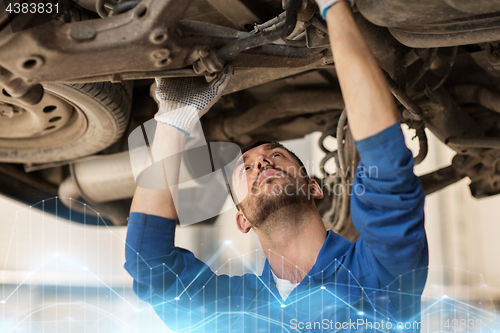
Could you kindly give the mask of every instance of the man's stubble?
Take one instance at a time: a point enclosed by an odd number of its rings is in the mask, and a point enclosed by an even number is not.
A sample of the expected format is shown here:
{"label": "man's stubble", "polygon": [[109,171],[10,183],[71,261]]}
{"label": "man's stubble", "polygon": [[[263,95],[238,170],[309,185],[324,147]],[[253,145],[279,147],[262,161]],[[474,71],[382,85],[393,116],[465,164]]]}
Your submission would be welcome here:
{"label": "man's stubble", "polygon": [[[266,180],[267,184],[260,186],[253,185],[251,192],[246,199],[240,205],[242,211],[253,226],[267,233],[271,230],[283,224],[293,227],[302,221],[297,218],[301,211],[305,208],[311,205],[313,200],[310,194],[309,184],[305,178],[299,177],[294,177],[287,173],[283,177],[271,178]],[[260,193],[264,186],[267,186],[267,192]]]}

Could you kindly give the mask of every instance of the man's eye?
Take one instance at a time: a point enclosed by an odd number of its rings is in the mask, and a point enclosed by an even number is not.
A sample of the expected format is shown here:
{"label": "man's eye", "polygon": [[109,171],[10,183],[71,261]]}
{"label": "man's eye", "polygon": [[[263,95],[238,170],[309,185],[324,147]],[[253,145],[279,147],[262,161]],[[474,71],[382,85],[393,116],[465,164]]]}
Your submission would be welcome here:
{"label": "man's eye", "polygon": [[272,158],[276,156],[282,156],[284,155],[278,152],[276,152],[271,155]]}

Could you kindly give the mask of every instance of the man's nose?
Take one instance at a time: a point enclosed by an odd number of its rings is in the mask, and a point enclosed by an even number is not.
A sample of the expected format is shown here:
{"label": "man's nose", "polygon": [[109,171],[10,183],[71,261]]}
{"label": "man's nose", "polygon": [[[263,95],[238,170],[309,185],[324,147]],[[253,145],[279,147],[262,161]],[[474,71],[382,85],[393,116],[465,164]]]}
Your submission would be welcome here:
{"label": "man's nose", "polygon": [[274,166],[274,164],[272,160],[265,155],[262,155],[262,154],[258,156],[256,161],[254,164],[254,169],[255,167],[258,171],[259,170],[265,166],[270,165]]}

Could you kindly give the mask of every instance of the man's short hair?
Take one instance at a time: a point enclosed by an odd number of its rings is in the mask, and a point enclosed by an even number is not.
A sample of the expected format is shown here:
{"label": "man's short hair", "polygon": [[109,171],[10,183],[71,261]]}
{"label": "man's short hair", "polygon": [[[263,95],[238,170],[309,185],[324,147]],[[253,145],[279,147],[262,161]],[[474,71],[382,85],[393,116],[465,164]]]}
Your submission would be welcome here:
{"label": "man's short hair", "polygon": [[[285,150],[298,162],[300,169],[303,169],[306,175],[306,178],[309,178],[305,166],[298,156],[292,151],[287,148],[280,143],[276,141],[268,141],[260,140],[262,141],[257,141],[251,144],[244,147],[241,151],[242,155],[248,151],[259,146],[266,144],[271,144],[275,146],[270,149],[277,148],[281,148]],[[228,191],[234,203],[238,209],[240,209],[239,205],[236,201],[231,190],[233,186],[233,175],[232,173],[228,180],[229,182]]]}

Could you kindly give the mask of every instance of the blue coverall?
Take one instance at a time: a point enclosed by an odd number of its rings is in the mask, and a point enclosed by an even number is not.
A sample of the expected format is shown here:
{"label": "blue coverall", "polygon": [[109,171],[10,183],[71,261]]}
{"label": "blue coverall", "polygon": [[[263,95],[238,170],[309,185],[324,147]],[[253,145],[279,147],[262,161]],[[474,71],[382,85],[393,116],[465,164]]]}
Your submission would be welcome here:
{"label": "blue coverall", "polygon": [[[413,156],[405,145],[399,122],[375,135],[355,143],[361,158],[353,185],[351,212],[353,222],[361,236],[353,243],[330,230],[313,268],[284,302],[279,295],[267,259],[261,276],[249,273],[242,276],[216,275],[206,264],[195,258],[192,252],[174,246],[175,221],[156,216],[132,212],[129,216],[125,268],[134,278],[134,290],[141,299],[150,303],[160,317],[171,330],[178,332],[261,332],[419,331],[421,295],[427,278],[428,250],[424,226],[424,195],[420,181],[413,173]],[[400,330],[401,324],[412,322],[411,329]]]}

